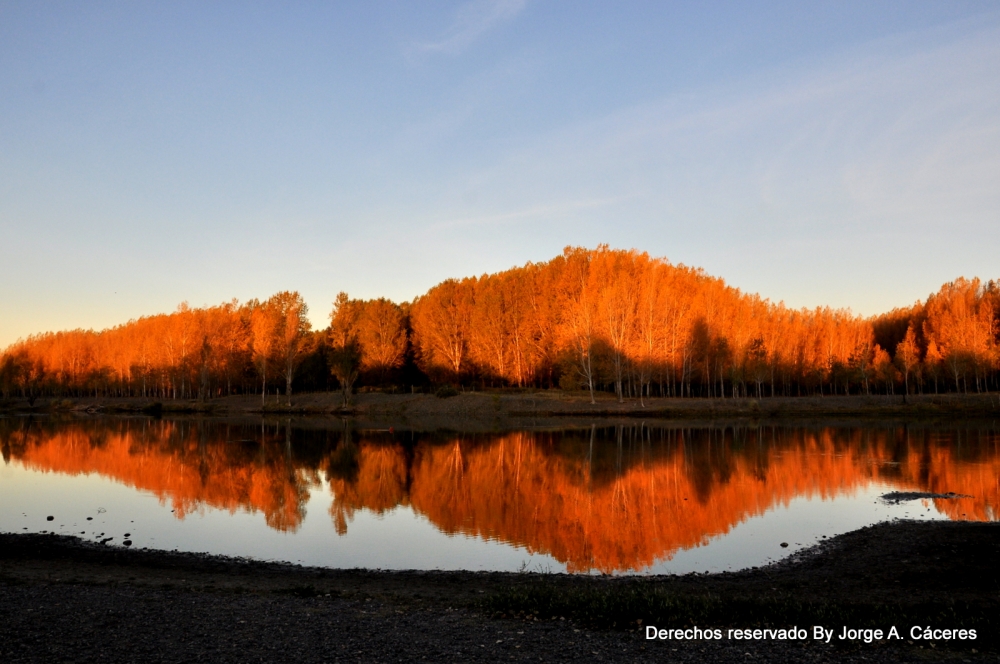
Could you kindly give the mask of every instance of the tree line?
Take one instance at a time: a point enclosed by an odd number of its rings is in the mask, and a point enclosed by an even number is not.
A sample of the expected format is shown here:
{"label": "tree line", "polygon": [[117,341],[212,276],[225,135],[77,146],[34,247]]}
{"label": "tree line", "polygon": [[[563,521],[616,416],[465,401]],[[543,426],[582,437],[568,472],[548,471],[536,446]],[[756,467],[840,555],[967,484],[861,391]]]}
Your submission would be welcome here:
{"label": "tree line", "polygon": [[1000,372],[1000,284],[963,279],[946,284],[924,302],[866,319],[839,308],[793,309],[741,291],[700,270],[635,251],[613,250],[602,244],[597,249],[569,248],[552,260],[476,277],[446,280],[411,302],[352,299],[343,292],[334,301],[326,330],[311,330],[306,303],[297,292],[281,292],[268,299],[194,309],[183,303],[174,313],[144,317],[104,331],[78,330],[37,334],[9,346],[0,357],[0,385],[4,398],[50,396],[138,396],[162,399],[207,399],[234,394],[282,395],[288,404],[294,391],[341,390],[346,404],[358,388],[409,391],[447,385],[469,389],[512,387],[556,388],[614,393],[619,400],[655,397],[753,397],[996,390]]}

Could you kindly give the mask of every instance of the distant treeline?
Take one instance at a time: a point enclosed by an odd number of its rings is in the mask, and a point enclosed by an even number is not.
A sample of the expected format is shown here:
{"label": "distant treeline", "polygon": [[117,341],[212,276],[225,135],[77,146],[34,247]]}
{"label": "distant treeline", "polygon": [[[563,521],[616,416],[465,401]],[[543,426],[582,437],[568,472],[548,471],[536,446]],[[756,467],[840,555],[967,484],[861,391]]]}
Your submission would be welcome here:
{"label": "distant treeline", "polygon": [[1000,373],[1000,284],[958,278],[922,303],[868,319],[830,308],[795,310],[746,294],[701,271],[641,253],[599,247],[595,250],[569,248],[553,260],[480,277],[446,280],[410,303],[351,299],[342,292],[333,305],[328,329],[312,331],[301,295],[284,291],[267,299],[198,309],[182,304],[175,313],[144,317],[101,332],[79,330],[38,334],[9,346],[0,357],[0,385],[4,398],[50,396],[141,396],[162,399],[210,398],[232,394],[343,390],[345,401],[356,388],[411,391],[449,384],[468,388],[533,387],[614,392],[620,399],[656,396],[747,397],[997,390]]}

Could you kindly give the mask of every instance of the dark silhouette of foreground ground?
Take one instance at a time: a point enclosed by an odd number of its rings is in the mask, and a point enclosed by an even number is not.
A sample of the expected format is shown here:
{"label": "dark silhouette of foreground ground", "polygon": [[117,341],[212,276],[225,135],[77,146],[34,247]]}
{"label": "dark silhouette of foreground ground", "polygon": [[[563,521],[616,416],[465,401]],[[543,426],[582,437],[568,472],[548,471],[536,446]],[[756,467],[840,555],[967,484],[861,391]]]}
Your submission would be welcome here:
{"label": "dark silhouette of foreground ground", "polygon": [[[736,573],[643,578],[460,572],[393,572],[318,569],[196,555],[101,546],[65,536],[0,534],[0,662],[78,661],[211,662],[633,661],[794,662],[997,661],[1000,600],[1000,524],[895,522],[848,533],[780,564]],[[700,628],[799,627],[808,630],[809,638],[798,640],[646,640],[648,626],[663,628]],[[842,628],[898,628],[902,639],[821,643],[813,639],[813,625],[823,625],[839,635]],[[977,640],[910,639],[913,626],[977,630]]]}

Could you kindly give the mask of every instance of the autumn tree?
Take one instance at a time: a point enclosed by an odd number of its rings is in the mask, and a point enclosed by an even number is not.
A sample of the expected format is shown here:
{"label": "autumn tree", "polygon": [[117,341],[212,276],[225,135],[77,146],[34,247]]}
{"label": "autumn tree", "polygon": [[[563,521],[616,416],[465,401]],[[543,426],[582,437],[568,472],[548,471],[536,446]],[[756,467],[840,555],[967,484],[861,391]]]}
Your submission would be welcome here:
{"label": "autumn tree", "polygon": [[924,366],[933,379],[934,383],[934,389],[936,395],[938,392],[938,381],[943,364],[944,357],[939,350],[935,341],[931,340],[927,345],[927,349],[924,361]]}
{"label": "autumn tree", "polygon": [[280,361],[280,368],[286,384],[285,392],[287,405],[291,407],[292,384],[295,372],[306,350],[305,339],[312,326],[307,318],[308,307],[299,293],[286,291],[275,294],[268,300],[267,305],[273,312],[276,325],[276,336],[275,343],[277,357]]}
{"label": "autumn tree", "polygon": [[331,315],[330,338],[330,355],[329,362],[332,374],[338,379],[342,393],[344,407],[349,406],[354,383],[357,379],[362,357],[358,339],[359,323],[361,316],[361,304],[357,301],[352,301],[344,291],[337,295]]}
{"label": "autumn tree", "polygon": [[627,350],[631,343],[635,314],[634,285],[628,273],[616,275],[623,278],[612,278],[604,281],[604,285],[599,292],[599,309],[604,333],[610,343],[616,393],[620,402],[624,401],[623,380],[628,358]]}
{"label": "autumn tree", "polygon": [[[310,386],[322,387],[335,375],[348,400],[356,380],[383,384],[397,377],[455,383],[586,388],[593,402],[599,390],[613,391],[620,400],[638,395],[641,405],[652,394],[675,397],[870,393],[872,380],[891,394],[898,378],[907,394],[934,386],[935,391],[992,390],[1000,378],[1000,285],[958,278],[921,302],[869,319],[831,308],[793,309],[740,291],[700,270],[634,251],[618,251],[602,245],[592,250],[569,246],[556,258],[474,278],[445,280],[411,303],[338,298],[329,330],[310,336],[302,298],[296,293],[279,293],[266,300],[198,308],[183,304],[171,313],[150,315],[102,331],[72,330],[37,334],[14,344],[0,353],[0,389],[5,395],[108,396],[205,399],[214,394],[253,393],[259,383],[263,404],[270,380],[283,376],[287,403],[304,354],[309,356]],[[321,340],[311,352],[309,339]]]}
{"label": "autumn tree", "polygon": [[473,279],[458,281],[451,278],[433,288],[413,303],[411,311],[414,341],[423,370],[430,375],[449,376],[455,381],[459,382],[468,354],[469,332],[473,301]]}
{"label": "autumn tree", "polygon": [[645,407],[645,398],[654,368],[660,333],[657,308],[659,298],[658,285],[660,274],[657,265],[648,270],[640,281],[636,307],[635,328],[633,339],[635,345],[634,354],[636,358],[635,365],[638,371],[640,406]]}
{"label": "autumn tree", "polygon": [[883,380],[886,386],[887,395],[894,393],[894,385],[896,373],[889,353],[876,344],[873,350],[873,367],[877,376]]}
{"label": "autumn tree", "polygon": [[21,379],[22,367],[18,357],[15,353],[9,352],[3,355],[0,359],[0,390],[4,399],[10,399],[15,395]]}
{"label": "autumn tree", "polygon": [[274,361],[278,338],[279,326],[281,322],[274,307],[267,302],[253,306],[251,317],[252,351],[254,360],[261,378],[261,386],[262,406],[265,405],[268,365]]}
{"label": "autumn tree", "polygon": [[752,340],[746,351],[747,375],[752,379],[755,384],[758,398],[762,397],[762,385],[767,376],[768,371],[767,362],[767,351],[764,341],[760,336]]}
{"label": "autumn tree", "polygon": [[402,310],[400,306],[384,298],[380,298],[362,303],[359,319],[356,323],[357,329],[357,339],[361,353],[361,369],[367,372],[377,374],[379,382],[385,382],[390,371],[398,368],[402,365],[406,351],[407,337]]}
{"label": "autumn tree", "polygon": [[595,330],[597,314],[595,301],[590,292],[590,255],[585,252],[567,247],[564,251],[565,266],[561,291],[561,298],[563,338],[575,360],[572,365],[588,389],[591,403],[596,403],[594,392],[595,386],[594,350]]}
{"label": "autumn tree", "polygon": [[909,394],[909,376],[919,366],[919,349],[915,330],[911,324],[907,329],[903,340],[897,345],[895,352],[895,359],[897,363],[902,370],[904,377],[904,396]]}
{"label": "autumn tree", "polygon": [[849,366],[853,369],[861,384],[863,384],[866,395],[870,394],[870,390],[869,377],[871,373],[871,361],[872,350],[870,345],[867,341],[857,344],[848,359]]}

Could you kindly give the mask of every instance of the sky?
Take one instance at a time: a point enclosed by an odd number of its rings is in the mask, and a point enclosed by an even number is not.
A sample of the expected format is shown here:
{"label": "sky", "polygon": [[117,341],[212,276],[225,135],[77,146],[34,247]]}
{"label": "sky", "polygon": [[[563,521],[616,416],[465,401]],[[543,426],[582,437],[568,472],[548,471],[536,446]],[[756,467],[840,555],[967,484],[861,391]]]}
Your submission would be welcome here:
{"label": "sky", "polygon": [[139,316],[295,290],[307,300],[314,327],[325,327],[336,294],[410,300],[446,278],[476,275],[554,258],[567,246],[633,248],[722,277],[731,285],[793,307],[844,306],[864,316],[911,304],[959,276],[1000,279],[1000,9],[995,2],[752,2],[712,3],[473,0],[465,2],[0,2],[0,347],[44,330],[109,327]]}

